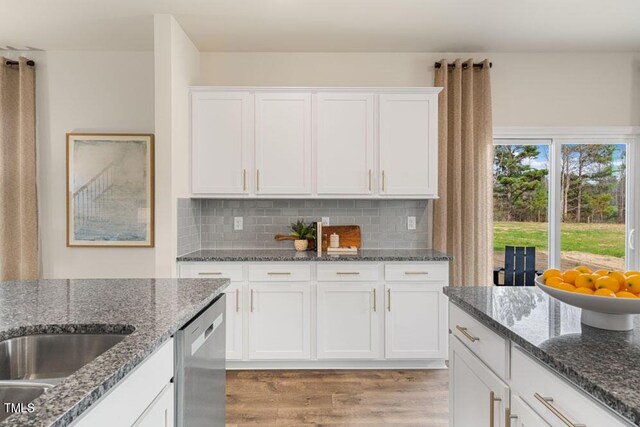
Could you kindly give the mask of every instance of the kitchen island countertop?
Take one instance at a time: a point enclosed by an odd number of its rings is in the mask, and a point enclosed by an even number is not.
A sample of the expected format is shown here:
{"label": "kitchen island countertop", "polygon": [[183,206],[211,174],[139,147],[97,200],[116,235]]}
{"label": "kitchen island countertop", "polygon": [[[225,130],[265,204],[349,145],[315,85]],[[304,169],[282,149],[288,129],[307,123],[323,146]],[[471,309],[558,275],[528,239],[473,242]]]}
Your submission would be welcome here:
{"label": "kitchen island countertop", "polygon": [[452,302],[490,328],[524,349],[535,358],[584,391],[636,425],[640,425],[640,320],[636,315],[634,330],[626,332],[607,331],[580,324],[580,309],[560,302],[534,287],[505,287],[487,286],[483,287],[445,287],[444,291]]}
{"label": "kitchen island countertop", "polygon": [[319,257],[315,251],[298,252],[294,250],[274,249],[210,249],[200,250],[177,257],[177,262],[229,262],[233,261],[246,262],[274,261],[279,262],[347,262],[352,261],[356,262],[363,261],[381,262],[404,261],[422,262],[427,261],[451,261],[452,257],[444,253],[430,249],[360,249],[356,255],[330,255],[325,252]]}
{"label": "kitchen island countertop", "polygon": [[67,426],[113,387],[155,350],[170,338],[173,334],[213,301],[228,285],[229,279],[85,279],[79,280],[44,280],[24,282],[0,282],[0,340],[24,335],[68,332],[75,333],[130,333],[122,341],[33,401],[35,411],[31,413],[15,414],[3,421],[0,426]]}

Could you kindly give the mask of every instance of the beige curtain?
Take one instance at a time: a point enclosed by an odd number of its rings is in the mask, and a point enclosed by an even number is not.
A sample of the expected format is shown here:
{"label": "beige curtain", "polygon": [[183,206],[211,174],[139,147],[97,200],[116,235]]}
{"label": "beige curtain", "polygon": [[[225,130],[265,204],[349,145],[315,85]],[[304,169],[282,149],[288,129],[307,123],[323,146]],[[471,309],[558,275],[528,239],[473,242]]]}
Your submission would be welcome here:
{"label": "beige curtain", "polygon": [[7,60],[3,57],[0,66],[0,280],[25,280],[37,278],[39,273],[36,179],[35,112],[35,71],[33,66],[27,65],[27,58],[20,58],[19,65],[7,65]]}
{"label": "beige curtain", "polygon": [[447,60],[441,60],[441,67],[435,70],[435,86],[444,88],[439,97],[439,199],[434,202],[434,248],[453,255],[454,259],[451,265],[451,284],[456,286],[490,285],[493,259],[492,241],[492,119],[489,60],[484,60],[482,68],[474,67],[471,59],[463,63],[458,58],[451,69]]}

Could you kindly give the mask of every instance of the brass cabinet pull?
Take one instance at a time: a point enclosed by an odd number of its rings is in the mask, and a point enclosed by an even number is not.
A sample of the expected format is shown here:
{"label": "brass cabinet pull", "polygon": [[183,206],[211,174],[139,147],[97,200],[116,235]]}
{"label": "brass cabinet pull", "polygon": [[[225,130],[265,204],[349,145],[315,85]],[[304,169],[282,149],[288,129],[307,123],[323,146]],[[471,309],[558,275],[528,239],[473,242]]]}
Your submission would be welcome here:
{"label": "brass cabinet pull", "polygon": [[336,272],[336,274],[341,275],[358,275],[361,273],[359,272]]}
{"label": "brass cabinet pull", "polygon": [[376,312],[377,310],[377,306],[376,299],[377,301],[376,292],[376,288],[374,288],[373,291],[373,311]]}
{"label": "brass cabinet pull", "polygon": [[511,420],[519,418],[516,416],[518,415],[511,414],[510,408],[506,408],[505,411],[505,427],[511,427]]}
{"label": "brass cabinet pull", "polygon": [[238,312],[240,311],[239,298],[239,290],[240,289],[236,288],[236,312]]}
{"label": "brass cabinet pull", "polygon": [[246,173],[246,169],[243,169],[243,191],[245,191],[247,190]]}
{"label": "brass cabinet pull", "polygon": [[490,427],[494,427],[495,423],[495,402],[499,402],[503,399],[496,397],[495,398],[495,393],[491,390],[489,395],[490,399],[490,403],[489,420],[489,425]]}
{"label": "brass cabinet pull", "polygon": [[291,275],[291,272],[269,272],[266,274],[271,275]]}
{"label": "brass cabinet pull", "polygon": [[200,272],[197,274],[202,275],[222,275],[222,273],[220,272]]}
{"label": "brass cabinet pull", "polygon": [[371,191],[372,191],[372,172],[370,168],[368,171],[368,190]]}
{"label": "brass cabinet pull", "polygon": [[534,393],[534,397],[563,422],[566,426],[571,427],[586,427],[586,424],[577,424],[572,422],[554,406],[551,402],[553,402],[553,398],[549,397],[542,397],[538,392]]}
{"label": "brass cabinet pull", "polygon": [[407,275],[428,275],[429,273],[430,272],[420,271],[405,271],[404,274]]}
{"label": "brass cabinet pull", "polygon": [[259,193],[260,189],[260,173],[258,168],[256,171],[256,189]]}
{"label": "brass cabinet pull", "polygon": [[472,335],[468,332],[468,328],[457,325],[456,324],[456,329],[460,331],[464,336],[472,342],[475,342],[480,340],[480,338]]}
{"label": "brass cabinet pull", "polygon": [[383,169],[382,174],[382,190],[384,193],[385,189],[385,172]]}
{"label": "brass cabinet pull", "polygon": [[388,310],[390,313],[391,309],[391,291],[389,287],[387,290],[387,298]]}
{"label": "brass cabinet pull", "polygon": [[250,298],[250,311],[253,312],[254,310],[254,291],[255,290],[251,289]]}

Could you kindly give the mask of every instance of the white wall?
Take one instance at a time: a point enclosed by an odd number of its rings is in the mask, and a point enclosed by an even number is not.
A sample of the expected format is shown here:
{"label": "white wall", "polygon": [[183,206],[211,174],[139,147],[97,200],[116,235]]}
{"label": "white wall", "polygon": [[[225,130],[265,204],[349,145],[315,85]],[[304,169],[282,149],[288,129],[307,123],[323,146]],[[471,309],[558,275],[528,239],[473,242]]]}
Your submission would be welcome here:
{"label": "white wall", "polygon": [[153,54],[149,52],[50,52],[25,53],[36,60],[37,107],[38,181],[42,274],[43,278],[132,277],[149,277],[154,276],[155,250],[146,248],[66,248],[66,209],[65,186],[66,174],[65,133],[75,131],[104,132],[154,132],[154,117]]}
{"label": "white wall", "polygon": [[177,198],[189,196],[189,160],[190,110],[188,86],[197,84],[200,71],[200,53],[171,15],[155,15],[154,22],[155,86],[156,152],[156,233],[156,247],[155,276],[160,277],[176,277],[177,233]]}
{"label": "white wall", "polygon": [[433,63],[444,57],[448,59],[473,57],[477,60],[487,57],[492,60],[492,91],[495,126],[593,126],[640,125],[640,53],[600,53],[560,54],[478,53],[473,54],[417,53],[201,53],[201,85],[307,86],[433,86]]}

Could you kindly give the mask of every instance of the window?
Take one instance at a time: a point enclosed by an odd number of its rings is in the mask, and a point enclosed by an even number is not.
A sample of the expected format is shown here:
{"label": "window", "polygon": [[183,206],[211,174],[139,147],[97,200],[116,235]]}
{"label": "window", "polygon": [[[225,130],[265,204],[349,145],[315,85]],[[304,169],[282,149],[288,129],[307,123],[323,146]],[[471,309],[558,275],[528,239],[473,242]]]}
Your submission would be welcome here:
{"label": "window", "polygon": [[541,270],[551,267],[569,269],[583,264],[593,269],[622,270],[639,267],[638,254],[635,248],[635,230],[637,223],[635,203],[640,186],[638,179],[633,177],[634,165],[638,165],[636,135],[597,132],[593,133],[541,132],[522,132],[510,130],[504,132],[496,131],[493,171],[494,177],[494,266],[504,266],[504,246],[534,246],[536,250],[536,269]]}

